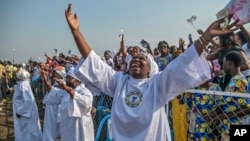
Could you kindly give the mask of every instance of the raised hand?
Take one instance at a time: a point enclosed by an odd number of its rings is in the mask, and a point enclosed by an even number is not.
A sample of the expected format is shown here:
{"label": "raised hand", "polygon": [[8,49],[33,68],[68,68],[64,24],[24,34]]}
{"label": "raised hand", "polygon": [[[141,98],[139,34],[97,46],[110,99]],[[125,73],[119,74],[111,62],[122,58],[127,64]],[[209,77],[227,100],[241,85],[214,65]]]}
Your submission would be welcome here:
{"label": "raised hand", "polygon": [[[225,19],[220,19],[216,21],[211,24],[206,30],[203,35],[207,42],[208,41],[209,41],[215,36],[227,34],[234,31],[238,29],[239,28],[231,28],[234,27],[234,25],[236,25],[238,21],[237,20],[231,24],[226,27],[225,29],[221,29],[220,26],[221,23],[225,22]],[[233,15],[231,13],[228,18],[229,20],[230,22]]]}
{"label": "raised hand", "polygon": [[42,81],[47,80],[47,74],[44,70],[40,70],[40,72],[39,72],[41,76],[41,79]]}
{"label": "raised hand", "polygon": [[79,26],[80,28],[80,24],[78,18],[78,17],[75,13],[73,16],[71,8],[72,5],[70,4],[69,3],[67,11],[66,9],[65,12],[65,16],[72,33],[73,36],[79,51],[80,51],[81,54],[83,58],[86,58],[90,53],[92,49],[91,48],[88,44],[84,37],[80,31]]}
{"label": "raised hand", "polygon": [[59,88],[60,88],[68,92],[68,93],[73,99],[74,95],[74,91],[71,87],[67,86],[64,82],[63,84],[63,80],[62,82],[61,80],[57,78],[53,78],[55,82],[57,82],[59,84]]}
{"label": "raised hand", "polygon": [[199,35],[202,35],[204,33],[202,29],[198,29],[197,31]]}
{"label": "raised hand", "polygon": [[72,31],[79,30],[80,25],[79,22],[78,17],[76,13],[74,14],[72,14],[72,9],[71,11],[72,4],[70,4],[69,3],[68,8],[69,9],[65,10],[65,16],[69,26],[71,30]]}
{"label": "raised hand", "polygon": [[60,88],[66,90],[68,89],[68,86],[59,79],[57,78],[53,78],[54,81],[58,83]]}
{"label": "raised hand", "polygon": [[183,38],[179,38],[179,47],[184,47],[185,45],[185,40],[184,42]]}

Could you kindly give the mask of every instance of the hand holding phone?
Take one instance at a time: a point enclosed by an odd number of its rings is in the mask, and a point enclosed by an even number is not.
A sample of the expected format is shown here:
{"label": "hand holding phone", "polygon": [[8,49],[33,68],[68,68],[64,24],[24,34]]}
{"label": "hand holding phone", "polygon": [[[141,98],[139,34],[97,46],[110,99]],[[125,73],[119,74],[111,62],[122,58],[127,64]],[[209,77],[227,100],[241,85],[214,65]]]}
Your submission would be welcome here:
{"label": "hand holding phone", "polygon": [[124,40],[123,39],[123,29],[121,29],[121,33],[119,35],[120,41]]}
{"label": "hand holding phone", "polygon": [[190,34],[188,35],[189,43],[192,44],[193,44],[193,42],[192,35]]}
{"label": "hand holding phone", "polygon": [[141,46],[145,48],[148,48],[150,44],[146,41],[143,39],[140,41]]}

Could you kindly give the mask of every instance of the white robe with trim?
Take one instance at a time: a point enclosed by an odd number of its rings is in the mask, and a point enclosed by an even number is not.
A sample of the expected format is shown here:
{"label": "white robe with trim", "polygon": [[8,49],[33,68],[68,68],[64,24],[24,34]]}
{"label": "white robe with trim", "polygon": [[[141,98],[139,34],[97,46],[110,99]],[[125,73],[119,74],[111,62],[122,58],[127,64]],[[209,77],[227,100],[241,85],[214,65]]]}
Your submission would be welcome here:
{"label": "white robe with trim", "polygon": [[84,84],[79,85],[76,89],[75,87],[75,92],[73,100],[70,96],[66,91],[59,89],[55,89],[54,88],[55,92],[48,94],[47,101],[48,102],[60,105],[59,111],[60,117],[59,122],[60,120],[60,127],[61,141],[93,141],[94,139],[94,130],[93,123],[91,115],[91,111],[92,107],[93,97],[90,91],[86,88],[85,88]]}
{"label": "white robe with trim", "polygon": [[[26,81],[19,81],[15,87],[15,91],[13,97],[13,109],[14,125],[14,129],[15,141],[42,141],[42,134],[39,117],[38,110],[34,97],[33,93],[31,89],[29,80],[24,80]],[[21,117],[22,118],[17,118],[16,113],[18,113]]]}
{"label": "white robe with trim", "polygon": [[[210,73],[210,69],[207,60],[202,56],[204,55],[199,56],[193,44],[192,46],[181,55],[173,61],[161,72],[156,74],[148,79],[135,79],[128,75],[124,75],[120,72],[116,72],[107,65],[101,61],[93,50],[86,59],[81,59],[76,68],[75,69],[75,73],[86,85],[90,85],[99,89],[113,98],[112,113],[111,117],[114,140],[119,141],[129,141],[133,140],[138,141],[171,141],[171,136],[169,124],[165,112],[164,105],[174,98],[186,89],[196,87],[211,78]],[[130,93],[132,92],[140,92],[138,93]]]}

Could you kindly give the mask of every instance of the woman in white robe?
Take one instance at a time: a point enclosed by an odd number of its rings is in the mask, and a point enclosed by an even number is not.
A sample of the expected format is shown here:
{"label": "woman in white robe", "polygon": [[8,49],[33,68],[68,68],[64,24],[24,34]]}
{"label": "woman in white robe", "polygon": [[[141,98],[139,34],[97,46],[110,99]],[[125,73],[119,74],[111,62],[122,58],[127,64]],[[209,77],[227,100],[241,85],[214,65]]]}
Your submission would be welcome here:
{"label": "woman in white robe", "polygon": [[171,141],[170,131],[168,121],[166,117],[164,106],[169,101],[186,89],[194,87],[199,85],[210,79],[211,79],[209,66],[207,61],[203,55],[203,49],[214,36],[231,32],[228,28],[223,31],[219,28],[220,23],[224,20],[220,20],[213,22],[200,38],[188,49],[181,55],[173,61],[161,72],[149,77],[150,66],[146,56],[142,54],[139,54],[133,57],[130,63],[129,75],[125,75],[120,72],[116,72],[110,68],[107,64],[103,63],[90,47],[80,31],[79,27],[78,16],[71,11],[71,5],[70,3],[65,13],[66,18],[78,48],[83,57],[75,69],[75,73],[86,85],[90,85],[98,88],[106,94],[113,97],[112,114],[111,118],[114,140],[119,141]]}
{"label": "woman in white robe", "polygon": [[[51,86],[51,85],[45,87],[47,91],[47,92],[43,99],[43,104],[45,104],[44,122],[43,127],[43,141],[56,141],[56,139],[60,137],[60,125],[58,109],[61,106],[56,103],[54,103],[49,100],[48,99],[48,95],[50,95],[50,93],[56,92],[58,92],[50,89],[58,89],[58,85],[59,84],[55,83]],[[60,66],[54,67],[52,76],[53,78],[55,77],[64,81],[64,80],[66,76],[65,68]]]}
{"label": "woman in white robe", "polygon": [[15,91],[13,97],[13,107],[14,127],[14,131],[15,141],[41,141],[42,139],[42,132],[41,130],[39,116],[37,106],[34,97],[33,93],[30,86],[30,82],[29,77],[30,79],[30,74],[25,70],[24,69],[20,69],[17,73],[16,75],[19,80],[15,86]]}
{"label": "woman in white robe", "polygon": [[[60,104],[59,112],[60,116],[60,129],[61,141],[93,141],[94,139],[94,132],[93,123],[91,115],[91,113],[93,98],[92,94],[78,78],[74,75],[73,70],[69,70],[66,76],[66,84],[58,78],[54,78],[54,80],[58,83],[59,87],[55,87],[55,88],[50,90],[48,95],[47,96],[46,101],[53,104],[58,105]],[[46,80],[47,80],[47,77],[45,73],[42,73],[42,77]],[[49,82],[45,81],[45,85],[48,85],[48,83]]]}

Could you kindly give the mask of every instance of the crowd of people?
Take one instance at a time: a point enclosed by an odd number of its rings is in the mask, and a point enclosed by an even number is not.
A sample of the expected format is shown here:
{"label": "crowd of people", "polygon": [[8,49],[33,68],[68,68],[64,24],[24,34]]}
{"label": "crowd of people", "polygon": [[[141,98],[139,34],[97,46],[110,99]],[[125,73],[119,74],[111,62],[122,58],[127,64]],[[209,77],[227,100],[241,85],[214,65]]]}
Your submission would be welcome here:
{"label": "crowd of people", "polygon": [[[81,57],[74,55],[67,56],[62,53],[51,57],[44,53],[47,58],[46,62],[36,62],[31,60],[25,64],[12,65],[11,62],[0,62],[0,81],[1,87],[0,100],[5,99],[7,93],[13,94],[13,111],[15,135],[15,140],[52,141],[59,139],[63,141],[89,141],[94,140],[93,111],[93,95],[103,93],[113,98],[111,114],[112,129],[114,140],[159,141],[169,141],[178,139],[174,137],[183,137],[182,140],[229,140],[229,130],[231,124],[250,124],[250,102],[249,98],[226,96],[219,96],[215,98],[208,94],[195,93],[188,95],[182,93],[187,89],[207,90],[242,93],[250,93],[250,32],[236,20],[224,29],[219,28],[224,19],[216,20],[204,31],[198,30],[200,37],[194,41],[190,40],[187,46],[182,38],[179,39],[179,45],[169,45],[166,40],[159,41],[158,46],[152,49],[149,43],[145,40],[141,41],[141,46],[133,46],[125,47],[124,35],[122,33],[119,51],[113,55],[108,49],[104,52],[103,57],[98,56],[91,48],[80,31],[77,15],[72,13],[72,7],[70,3],[65,13],[66,19],[80,53]],[[190,128],[184,130],[187,134],[175,132],[171,135],[171,130],[177,131],[178,126],[172,125],[176,123],[175,116],[168,116],[178,112],[172,108],[172,100],[177,100],[179,105],[188,105],[188,111],[184,111]],[[35,97],[40,98],[45,106],[44,124],[41,130]],[[38,95],[34,94],[32,85],[39,81],[43,83],[46,88]]]}

